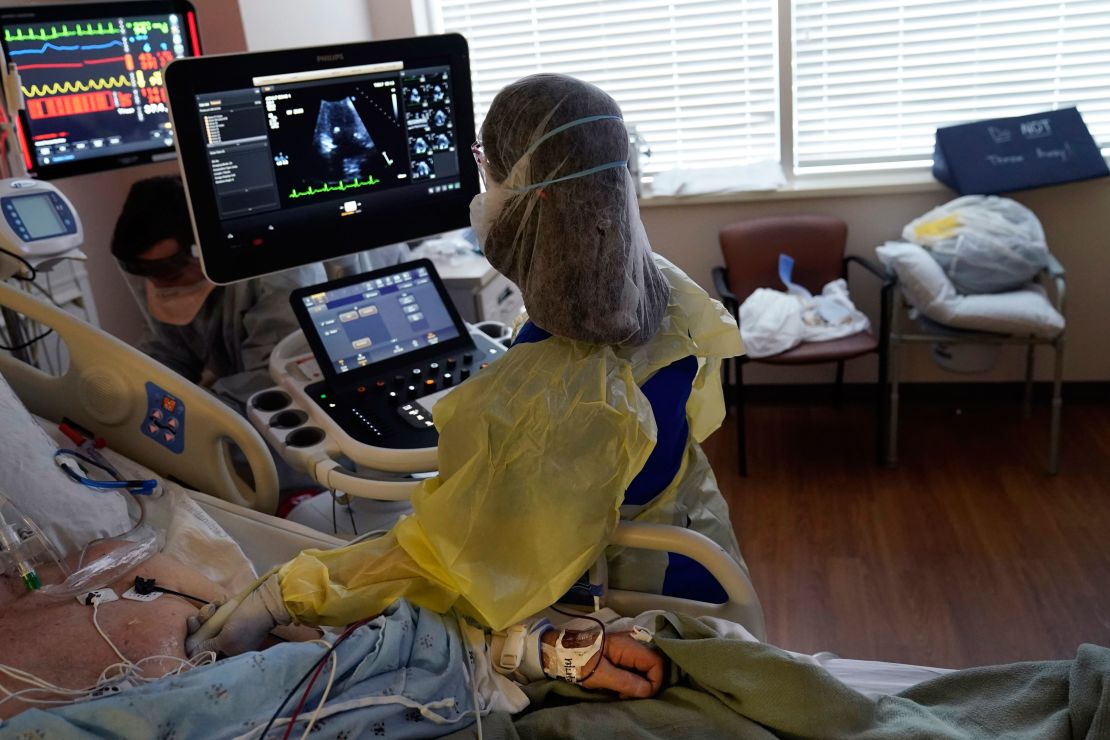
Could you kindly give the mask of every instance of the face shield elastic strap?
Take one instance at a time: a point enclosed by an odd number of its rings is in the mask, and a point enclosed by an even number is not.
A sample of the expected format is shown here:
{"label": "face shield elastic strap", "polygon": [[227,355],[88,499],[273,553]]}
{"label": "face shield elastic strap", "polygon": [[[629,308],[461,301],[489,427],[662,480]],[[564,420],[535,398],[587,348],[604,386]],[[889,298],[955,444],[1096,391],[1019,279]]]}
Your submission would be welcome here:
{"label": "face shield elastic strap", "polygon": [[[594,174],[603,171],[627,166],[627,159],[612,162],[576,172],[563,176],[516,188],[509,188],[510,192],[523,193],[553,184]],[[622,117],[609,114],[599,114],[578,119],[556,127],[539,138],[527,149],[521,159],[530,155],[545,141],[555,135],[576,126],[591,122],[603,120],[614,120],[623,121]]]}

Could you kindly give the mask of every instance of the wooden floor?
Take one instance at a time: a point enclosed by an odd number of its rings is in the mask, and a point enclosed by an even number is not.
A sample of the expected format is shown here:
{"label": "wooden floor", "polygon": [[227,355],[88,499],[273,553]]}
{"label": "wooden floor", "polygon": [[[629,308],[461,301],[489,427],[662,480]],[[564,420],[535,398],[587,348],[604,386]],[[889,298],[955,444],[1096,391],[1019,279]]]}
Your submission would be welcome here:
{"label": "wooden floor", "polygon": [[1035,659],[1071,658],[1082,641],[1110,645],[1110,403],[1066,406],[1061,474],[1046,475],[1047,410],[1041,407],[1026,421],[1018,403],[977,402],[957,407],[955,403],[904,404],[899,466],[892,470],[875,466],[872,406],[862,405],[751,403],[748,408],[750,476],[742,479],[736,471],[734,415],[704,444],[732,512],[733,522],[765,611],[770,642],[799,652],[831,651],[846,657],[957,667]]}

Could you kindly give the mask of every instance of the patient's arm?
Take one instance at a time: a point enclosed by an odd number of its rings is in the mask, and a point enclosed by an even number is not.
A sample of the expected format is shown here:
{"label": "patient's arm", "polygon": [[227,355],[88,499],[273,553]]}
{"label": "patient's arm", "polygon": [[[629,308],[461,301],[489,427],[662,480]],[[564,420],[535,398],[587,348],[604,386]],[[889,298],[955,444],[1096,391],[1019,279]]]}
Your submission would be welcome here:
{"label": "patient's arm", "polygon": [[[0,663],[31,673],[48,682],[68,688],[84,688],[94,685],[104,668],[120,660],[96,630],[92,622],[93,608],[79,604],[75,598],[55,599],[34,592],[11,599],[15,589],[9,584],[0,588]],[[184,658],[185,619],[196,612],[196,604],[176,596],[164,594],[153,602],[139,602],[122,599],[98,606],[98,623],[126,658],[134,662],[148,656],[163,655]],[[168,556],[155,555],[110,586],[118,596],[132,586],[136,575],[156,579],[157,585],[208,600],[225,598],[218,586]],[[176,661],[150,661],[145,667],[147,676],[161,675],[177,667]],[[15,699],[0,704],[0,718],[6,718],[30,706]],[[27,688],[26,684],[0,674],[0,686],[12,692]],[[62,580],[58,572],[45,569],[38,574],[45,584]],[[34,694],[36,698],[58,699],[58,695]]]}

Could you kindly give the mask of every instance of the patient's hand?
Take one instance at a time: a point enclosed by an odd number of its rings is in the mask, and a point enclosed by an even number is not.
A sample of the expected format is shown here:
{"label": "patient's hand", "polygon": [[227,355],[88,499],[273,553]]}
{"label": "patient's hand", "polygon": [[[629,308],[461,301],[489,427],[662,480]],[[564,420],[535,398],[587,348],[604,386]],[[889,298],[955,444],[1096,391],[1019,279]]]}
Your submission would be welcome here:
{"label": "patient's hand", "polygon": [[[664,667],[663,655],[656,649],[633,638],[629,632],[609,633],[605,638],[603,650],[581,669],[581,674],[590,676],[580,684],[587,689],[613,691],[622,699],[647,698],[654,696],[662,688]],[[543,640],[550,645],[554,645],[559,633],[554,629],[543,634]],[[590,644],[595,637],[591,635],[583,644]],[[575,631],[567,630],[569,636]]]}

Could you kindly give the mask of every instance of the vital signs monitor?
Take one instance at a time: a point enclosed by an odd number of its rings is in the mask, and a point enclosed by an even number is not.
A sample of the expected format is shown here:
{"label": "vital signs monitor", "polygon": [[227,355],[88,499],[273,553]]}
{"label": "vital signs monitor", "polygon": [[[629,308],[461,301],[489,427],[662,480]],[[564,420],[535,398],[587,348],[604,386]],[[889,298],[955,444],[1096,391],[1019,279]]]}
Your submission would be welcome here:
{"label": "vital signs monitor", "polygon": [[460,35],[447,35],[336,46],[177,60],[167,70],[166,79],[181,161],[204,270],[211,281],[226,283],[468,226],[468,203],[479,190],[477,167],[469,149],[475,137],[467,44]]}
{"label": "vital signs monitor", "polygon": [[7,104],[16,114],[18,146],[27,171],[37,178],[48,179],[173,158],[174,146],[162,69],[174,59],[201,54],[195,10],[186,0],[141,0],[127,2],[57,5],[29,5],[0,9],[0,42],[5,62]]}

